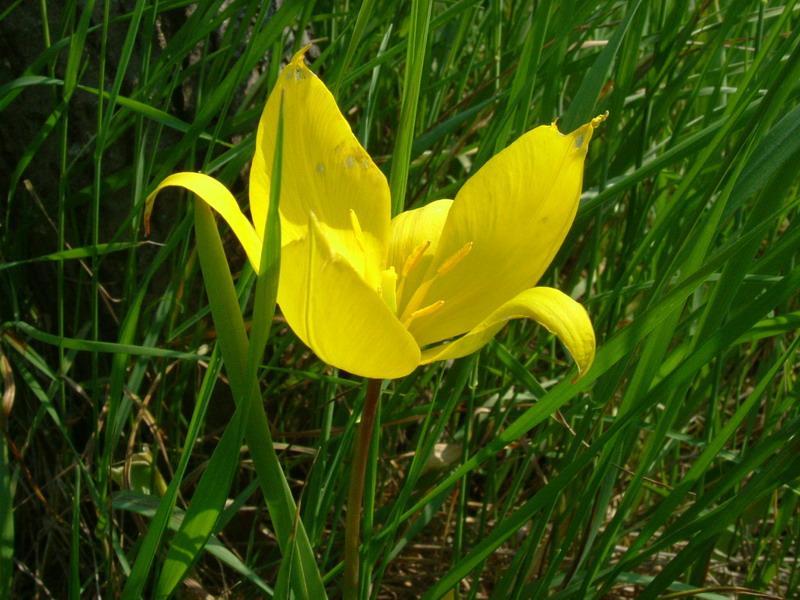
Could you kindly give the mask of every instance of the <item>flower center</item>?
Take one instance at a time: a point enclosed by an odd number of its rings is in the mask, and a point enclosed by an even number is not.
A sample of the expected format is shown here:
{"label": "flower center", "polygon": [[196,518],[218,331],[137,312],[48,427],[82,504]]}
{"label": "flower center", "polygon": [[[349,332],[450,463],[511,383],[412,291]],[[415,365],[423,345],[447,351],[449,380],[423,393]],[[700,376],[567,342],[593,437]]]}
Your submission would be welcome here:
{"label": "flower center", "polygon": [[[473,242],[469,241],[454,254],[442,262],[432,277],[423,282],[413,293],[410,299],[404,308],[400,317],[401,321],[406,328],[416,319],[427,316],[439,310],[444,303],[441,299],[423,307],[421,305],[434,281],[452,271],[470,252],[473,246]],[[425,242],[416,247],[406,260],[403,266],[401,279],[397,297],[402,297],[402,289],[407,276],[419,263],[425,251],[429,246],[431,242]]]}

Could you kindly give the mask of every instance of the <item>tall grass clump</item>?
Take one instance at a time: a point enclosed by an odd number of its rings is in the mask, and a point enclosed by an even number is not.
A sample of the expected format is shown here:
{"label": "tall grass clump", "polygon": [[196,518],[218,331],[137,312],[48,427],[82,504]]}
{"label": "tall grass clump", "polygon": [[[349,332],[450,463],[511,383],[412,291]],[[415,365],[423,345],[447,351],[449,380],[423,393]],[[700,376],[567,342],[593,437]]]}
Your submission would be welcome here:
{"label": "tall grass clump", "polygon": [[17,0],[0,9],[0,173],[0,428],[0,598],[340,598],[343,593],[348,481],[368,385],[360,378],[324,365],[291,331],[275,306],[278,184],[257,275],[225,223],[176,187],[162,192],[145,237],[144,202],[160,181],[176,171],[203,172],[225,184],[247,210],[247,177],[259,118],[283,64],[308,43],[307,62],[333,92],[355,135],[391,181],[394,214],[455,195],[468,177],[525,131],[555,121],[563,133],[609,111],[589,150],[577,221],[541,283],[559,288],[585,305],[599,342],[593,367],[572,384],[568,356],[546,330],[516,319],[476,355],[417,368],[412,374],[383,384],[366,462],[356,598],[538,599],[798,597],[799,581],[800,408],[798,398],[800,303],[800,7],[792,0],[513,1],[307,2],[93,0],[58,2]]}

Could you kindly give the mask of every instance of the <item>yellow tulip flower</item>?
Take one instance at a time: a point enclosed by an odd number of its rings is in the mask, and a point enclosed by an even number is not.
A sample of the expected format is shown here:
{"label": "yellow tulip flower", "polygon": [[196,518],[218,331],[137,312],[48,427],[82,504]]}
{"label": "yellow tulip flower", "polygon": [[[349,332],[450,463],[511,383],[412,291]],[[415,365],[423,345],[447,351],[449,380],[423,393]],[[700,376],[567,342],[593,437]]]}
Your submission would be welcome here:
{"label": "yellow tulip flower", "polygon": [[510,319],[531,318],[561,339],[583,374],[591,365],[595,350],[594,332],[585,308],[565,294],[550,287],[534,287],[559,249],[575,217],[581,191],[584,159],[593,130],[605,117],[600,117],[564,136],[554,124],[532,129],[490,160],[464,184],[453,200],[439,200],[391,219],[389,189],[385,176],[358,142],[328,89],[304,64],[304,49],[283,70],[260,119],[250,177],[250,222],[229,191],[213,178],[197,173],[178,173],[164,179],[147,200],[146,217],[150,214],[155,194],[166,185],[188,188],[221,214],[243,245],[251,264],[258,269],[267,210],[281,96],[284,100],[284,136],[280,205],[282,244],[278,303],[290,327],[324,362],[352,373],[371,378],[395,378],[410,374],[418,365],[465,356],[483,347]]}

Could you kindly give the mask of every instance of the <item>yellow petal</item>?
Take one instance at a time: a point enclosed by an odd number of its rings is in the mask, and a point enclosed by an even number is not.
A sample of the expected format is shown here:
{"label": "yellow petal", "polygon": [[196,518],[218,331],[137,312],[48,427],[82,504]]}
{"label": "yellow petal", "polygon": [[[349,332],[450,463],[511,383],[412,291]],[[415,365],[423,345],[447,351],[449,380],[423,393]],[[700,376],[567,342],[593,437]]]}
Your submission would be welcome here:
{"label": "yellow petal", "polygon": [[311,216],[308,235],[283,247],[278,299],[282,312],[292,329],[324,362],[357,375],[373,378],[396,378],[409,374],[419,364],[420,350],[413,338],[396,318],[374,289],[370,288],[345,258],[336,253],[329,242],[326,229]]}
{"label": "yellow petal", "polygon": [[281,94],[284,98],[284,132],[282,185],[280,203],[283,244],[304,237],[307,232],[309,215],[312,211],[329,230],[329,242],[336,253],[345,257],[373,288],[378,288],[385,262],[390,220],[390,193],[385,177],[356,139],[328,89],[305,65],[302,50],[282,72],[262,114],[257,134],[256,149],[250,176],[250,201],[254,225],[262,225],[266,216]]}
{"label": "yellow petal", "polygon": [[260,265],[261,241],[250,222],[242,212],[236,200],[226,187],[214,178],[200,173],[183,172],[171,175],[164,179],[148,197],[146,201],[145,216],[146,229],[149,229],[149,220],[155,198],[159,191],[165,187],[172,186],[182,187],[192,192],[220,214],[229,225],[242,245],[253,268],[257,271]]}
{"label": "yellow petal", "polygon": [[546,287],[535,287],[522,292],[496,310],[473,329],[457,340],[423,351],[422,356],[422,364],[465,356],[478,350],[491,340],[508,320],[520,318],[529,318],[535,320],[557,336],[566,347],[575,361],[581,375],[585,374],[593,362],[595,351],[595,337],[589,316],[583,306],[565,294],[555,289]]}
{"label": "yellow petal", "polygon": [[555,125],[539,127],[524,135],[485,164],[460,190],[449,212],[442,236],[426,277],[430,279],[441,266],[472,242],[471,250],[451,271],[435,279],[422,302],[423,306],[443,299],[444,305],[434,318],[416,321],[409,327],[421,346],[467,332],[503,303],[537,282],[557,252],[574,219],[581,191],[584,159],[593,129],[601,121],[596,119],[568,135],[562,135]]}
{"label": "yellow petal", "polygon": [[434,256],[448,212],[452,204],[452,200],[437,200],[417,209],[403,212],[391,220],[391,237],[387,265],[395,267],[402,290],[397,299],[398,310],[402,312],[409,298],[421,283]]}

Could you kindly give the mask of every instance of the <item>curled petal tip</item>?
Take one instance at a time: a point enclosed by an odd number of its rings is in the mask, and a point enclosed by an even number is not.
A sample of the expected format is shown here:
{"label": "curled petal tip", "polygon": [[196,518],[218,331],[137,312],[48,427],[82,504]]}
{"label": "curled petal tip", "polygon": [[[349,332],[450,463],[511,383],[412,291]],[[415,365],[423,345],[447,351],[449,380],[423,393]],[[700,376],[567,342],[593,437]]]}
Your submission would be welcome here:
{"label": "curled petal tip", "polygon": [[312,44],[308,44],[298,51],[298,52],[294,54],[291,60],[291,64],[295,64],[299,63],[305,66],[304,59],[305,55],[310,48]]}
{"label": "curled petal tip", "polygon": [[599,115],[592,119],[590,124],[592,128],[596,128],[602,123],[606,120],[609,115],[609,111],[607,109],[604,114]]}
{"label": "curled petal tip", "polygon": [[585,152],[592,137],[593,131],[603,123],[607,118],[610,112],[607,111],[595,117],[588,122],[567,135],[573,138],[575,149]]}
{"label": "curled petal tip", "polygon": [[582,369],[578,366],[578,372],[570,381],[570,383],[574,384],[581,380],[586,374],[588,372],[589,368],[591,365],[588,366]]}

